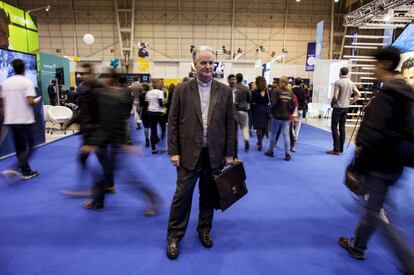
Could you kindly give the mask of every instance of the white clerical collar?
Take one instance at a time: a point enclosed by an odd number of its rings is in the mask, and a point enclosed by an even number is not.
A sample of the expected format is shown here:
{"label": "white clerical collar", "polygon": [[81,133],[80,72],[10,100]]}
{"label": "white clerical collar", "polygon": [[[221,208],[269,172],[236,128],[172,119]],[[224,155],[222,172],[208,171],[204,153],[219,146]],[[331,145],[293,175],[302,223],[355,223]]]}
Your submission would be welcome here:
{"label": "white clerical collar", "polygon": [[205,83],[201,81],[198,79],[197,80],[199,86],[204,88],[209,87],[211,86],[212,80],[208,81],[210,82]]}

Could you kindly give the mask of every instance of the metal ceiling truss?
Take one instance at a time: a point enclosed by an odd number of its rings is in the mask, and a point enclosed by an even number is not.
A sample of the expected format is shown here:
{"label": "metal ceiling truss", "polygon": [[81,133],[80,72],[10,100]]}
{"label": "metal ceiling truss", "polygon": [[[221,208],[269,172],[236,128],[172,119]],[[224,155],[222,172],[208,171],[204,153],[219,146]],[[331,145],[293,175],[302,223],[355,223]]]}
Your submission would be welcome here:
{"label": "metal ceiling truss", "polygon": [[[120,54],[121,64],[126,66],[126,70],[128,73],[128,66],[130,62],[130,58],[134,53],[134,37],[135,15],[135,0],[126,1],[120,1],[124,3],[123,7],[121,9],[119,6],[118,0],[113,0],[114,2],[115,11],[117,26],[119,46]],[[128,6],[127,2],[131,2]]]}
{"label": "metal ceiling truss", "polygon": [[[378,26],[378,28],[387,28],[387,26],[382,26],[386,24],[389,27],[397,28],[404,24],[400,23],[411,23],[414,19],[414,0],[375,0],[349,13],[344,16],[344,26],[349,27]],[[391,18],[385,19],[385,17],[389,12],[390,10],[393,14]]]}

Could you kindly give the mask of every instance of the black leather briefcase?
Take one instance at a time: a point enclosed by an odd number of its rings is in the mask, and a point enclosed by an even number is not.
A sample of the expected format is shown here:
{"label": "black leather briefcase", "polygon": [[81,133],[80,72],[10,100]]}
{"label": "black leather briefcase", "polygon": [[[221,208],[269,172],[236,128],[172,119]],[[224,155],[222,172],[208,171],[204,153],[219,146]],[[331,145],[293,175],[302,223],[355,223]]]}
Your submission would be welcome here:
{"label": "black leather briefcase", "polygon": [[231,165],[224,169],[219,171],[220,172],[213,176],[213,180],[217,188],[217,197],[215,207],[217,209],[221,209],[223,212],[232,205],[245,195],[246,195],[248,191],[245,183],[246,175],[244,167],[242,162],[232,165]]}

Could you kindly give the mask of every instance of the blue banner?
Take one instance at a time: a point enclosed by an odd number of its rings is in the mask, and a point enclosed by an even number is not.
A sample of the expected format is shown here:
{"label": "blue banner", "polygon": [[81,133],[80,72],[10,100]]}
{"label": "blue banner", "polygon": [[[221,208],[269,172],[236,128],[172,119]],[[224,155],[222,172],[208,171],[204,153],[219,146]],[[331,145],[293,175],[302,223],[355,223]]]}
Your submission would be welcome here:
{"label": "blue banner", "polygon": [[316,42],[310,42],[309,44],[308,42],[307,51],[306,67],[305,71],[314,71],[315,60],[316,48]]}
{"label": "blue banner", "polygon": [[323,37],[324,21],[320,21],[317,25],[316,36],[316,48],[315,57],[316,59],[320,59],[322,54],[323,41]]}

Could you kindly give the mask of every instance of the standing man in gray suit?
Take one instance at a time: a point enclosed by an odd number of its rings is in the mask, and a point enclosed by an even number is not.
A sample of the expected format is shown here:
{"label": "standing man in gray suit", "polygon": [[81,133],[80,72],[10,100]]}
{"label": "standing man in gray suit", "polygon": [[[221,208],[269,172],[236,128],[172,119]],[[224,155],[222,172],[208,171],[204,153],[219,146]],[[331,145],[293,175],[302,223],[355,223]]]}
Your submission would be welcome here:
{"label": "standing man in gray suit", "polygon": [[232,91],[225,85],[213,80],[214,56],[213,50],[206,46],[202,46],[193,51],[193,60],[197,74],[197,78],[179,85],[174,92],[168,122],[168,151],[172,165],[177,166],[177,185],[171,206],[168,227],[168,237],[167,256],[171,259],[177,258],[179,253],[178,244],[184,235],[188,224],[191,210],[193,192],[198,179],[200,192],[199,203],[199,217],[197,229],[201,243],[204,247],[210,248],[214,245],[210,232],[212,224],[214,209],[214,186],[212,182],[212,175],[219,170],[223,163],[229,164],[233,163],[234,143],[234,125]]}

